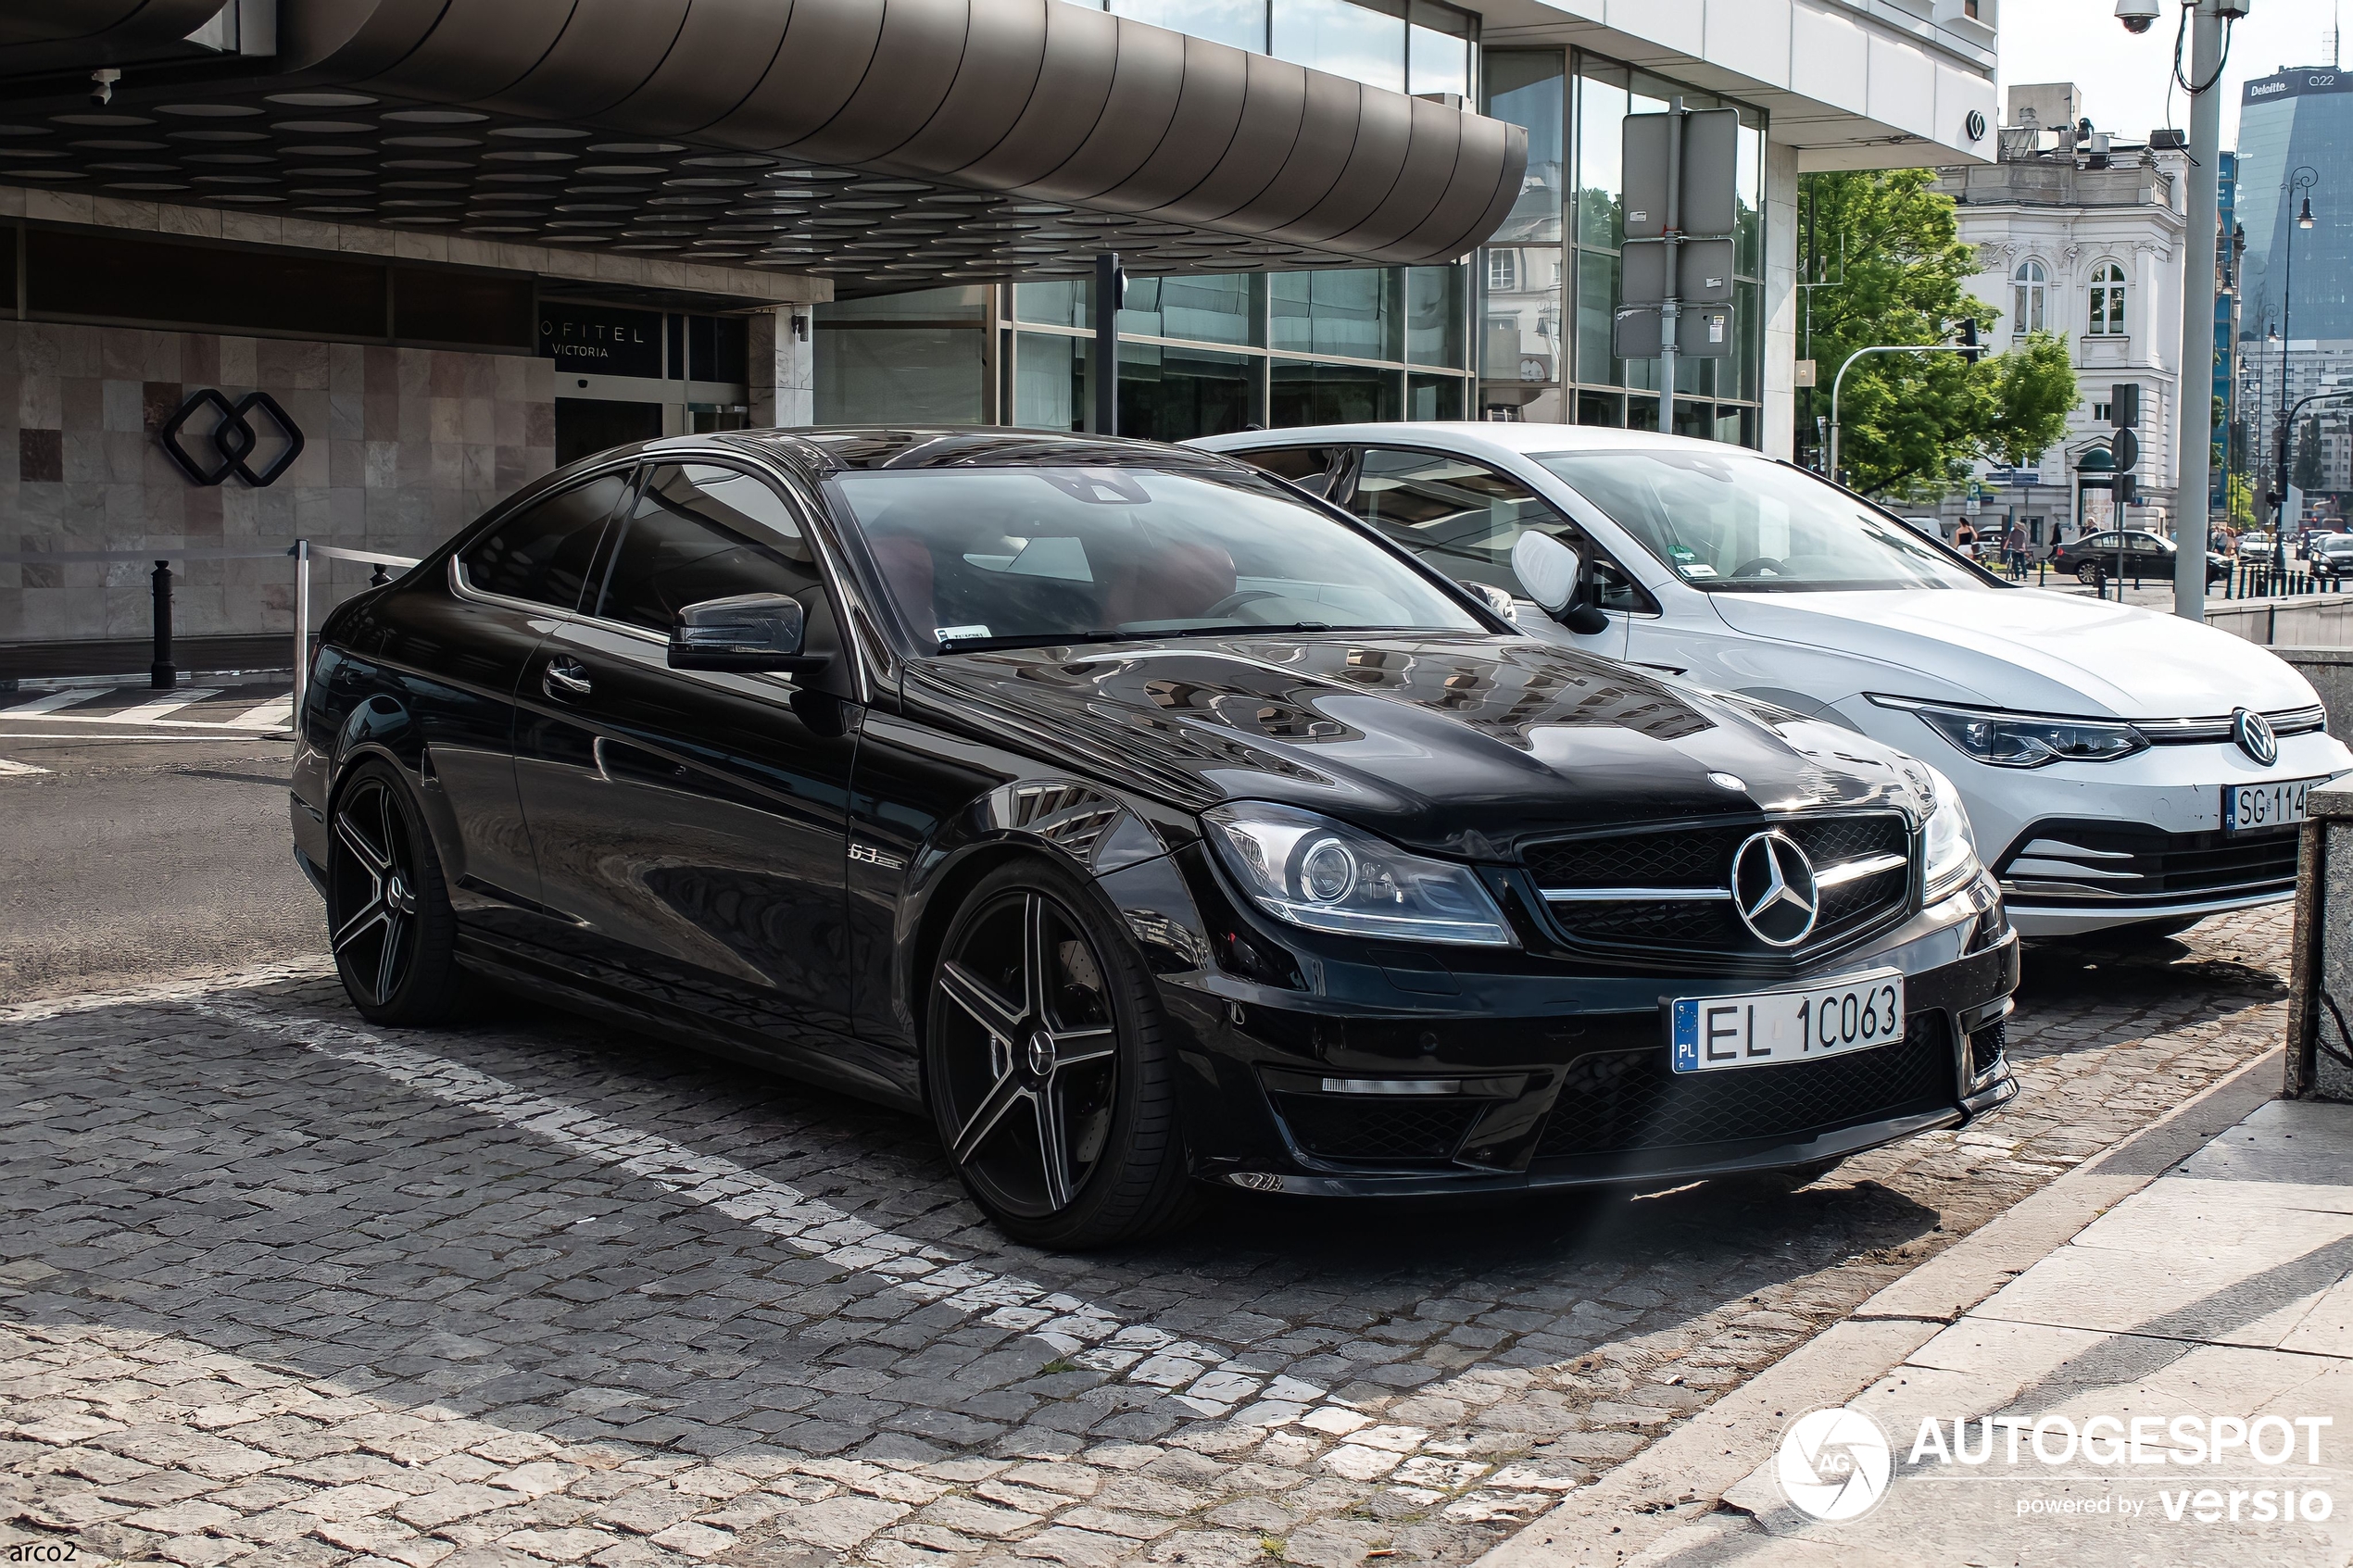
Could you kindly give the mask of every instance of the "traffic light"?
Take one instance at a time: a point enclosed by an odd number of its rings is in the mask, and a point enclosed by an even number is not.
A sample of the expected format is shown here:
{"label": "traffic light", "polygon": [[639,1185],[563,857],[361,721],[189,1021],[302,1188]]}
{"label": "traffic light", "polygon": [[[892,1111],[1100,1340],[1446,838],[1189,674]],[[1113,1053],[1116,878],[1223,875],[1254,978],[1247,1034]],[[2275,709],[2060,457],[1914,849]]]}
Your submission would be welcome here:
{"label": "traffic light", "polygon": [[1959,351],[1964,360],[1972,365],[1979,362],[1985,351],[1980,342],[1979,328],[1975,319],[1971,317],[1964,320],[1961,326]]}

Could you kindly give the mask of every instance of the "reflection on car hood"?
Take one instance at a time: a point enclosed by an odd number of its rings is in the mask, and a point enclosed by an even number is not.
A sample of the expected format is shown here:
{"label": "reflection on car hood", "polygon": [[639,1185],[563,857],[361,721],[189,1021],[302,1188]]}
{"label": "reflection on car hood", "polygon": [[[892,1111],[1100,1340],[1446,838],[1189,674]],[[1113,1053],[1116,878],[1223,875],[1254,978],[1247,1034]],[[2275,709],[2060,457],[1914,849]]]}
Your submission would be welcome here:
{"label": "reflection on car hood", "polygon": [[[1352,637],[1317,633],[965,654],[922,661],[907,676],[908,700],[1062,765],[1192,810],[1239,797],[1278,800],[1333,814],[1409,845],[1468,858],[1506,858],[1517,838],[1590,825],[1734,815],[1768,809],[1906,802],[1912,798],[1896,753],[1843,730],[1791,717],[1777,728],[1744,702],[1705,696],[1569,648],[1508,636]],[[1730,775],[1742,788],[1712,783],[1711,774]]]}
{"label": "reflection on car hood", "polygon": [[2239,706],[2271,711],[2317,702],[2309,683],[2274,654],[2224,632],[2141,608],[2050,591],[2022,589],[1987,593],[1916,591],[1709,596],[1721,620],[1739,633],[1846,653],[1846,690],[1812,693],[1829,702],[1867,691],[1960,701],[2040,713],[2135,718],[2227,716]]}

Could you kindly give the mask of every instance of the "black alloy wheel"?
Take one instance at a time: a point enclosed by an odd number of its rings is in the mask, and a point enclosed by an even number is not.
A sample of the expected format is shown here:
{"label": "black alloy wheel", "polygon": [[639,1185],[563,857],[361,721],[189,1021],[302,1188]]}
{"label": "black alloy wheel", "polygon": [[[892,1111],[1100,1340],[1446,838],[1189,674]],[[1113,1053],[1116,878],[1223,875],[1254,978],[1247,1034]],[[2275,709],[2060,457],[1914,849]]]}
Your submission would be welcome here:
{"label": "black alloy wheel", "polygon": [[1101,1246],[1159,1231],[1183,1218],[1192,1198],[1176,1123],[1175,1093],[1163,1021],[1148,971],[1118,928],[1084,913],[1098,897],[1073,874],[1043,859],[1008,865],[982,879],[956,913],[935,960],[926,1005],[926,1085],[943,1142],[967,1189],[1000,1228],[1020,1241],[1063,1249]]}
{"label": "black alloy wheel", "polygon": [[330,942],[339,975],[354,1006],[372,1022],[422,1025],[440,1022],[454,1010],[462,979],[454,956],[455,922],[434,847],[404,782],[391,765],[371,759],[357,767],[333,798],[327,872]]}

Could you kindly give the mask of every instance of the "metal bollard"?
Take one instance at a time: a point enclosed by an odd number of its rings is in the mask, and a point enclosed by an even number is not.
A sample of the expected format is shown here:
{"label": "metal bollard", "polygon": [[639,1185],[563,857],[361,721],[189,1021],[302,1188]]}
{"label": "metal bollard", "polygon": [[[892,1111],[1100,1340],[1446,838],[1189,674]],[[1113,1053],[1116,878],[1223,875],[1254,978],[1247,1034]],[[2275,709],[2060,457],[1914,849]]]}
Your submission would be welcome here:
{"label": "metal bollard", "polygon": [[152,576],[152,638],[151,689],[170,690],[176,685],[176,668],[173,662],[172,600],[172,576],[168,560],[157,559]]}
{"label": "metal bollard", "polygon": [[371,574],[368,585],[371,588],[387,585],[392,580],[385,565],[376,562],[372,567]]}

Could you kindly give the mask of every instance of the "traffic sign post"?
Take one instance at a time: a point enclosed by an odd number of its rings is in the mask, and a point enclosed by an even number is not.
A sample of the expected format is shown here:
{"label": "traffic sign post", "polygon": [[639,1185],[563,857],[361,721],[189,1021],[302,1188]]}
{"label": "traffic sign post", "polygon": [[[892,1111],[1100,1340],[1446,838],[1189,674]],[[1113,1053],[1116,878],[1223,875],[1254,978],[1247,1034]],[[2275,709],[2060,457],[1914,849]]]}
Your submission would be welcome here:
{"label": "traffic sign post", "polygon": [[1738,112],[1731,109],[1687,110],[1679,97],[1666,113],[1628,116],[1622,122],[1624,235],[1619,301],[1613,320],[1613,355],[1621,359],[1657,358],[1660,362],[1659,430],[1672,433],[1677,358],[1727,358],[1736,338],[1732,307],[1738,184]]}

